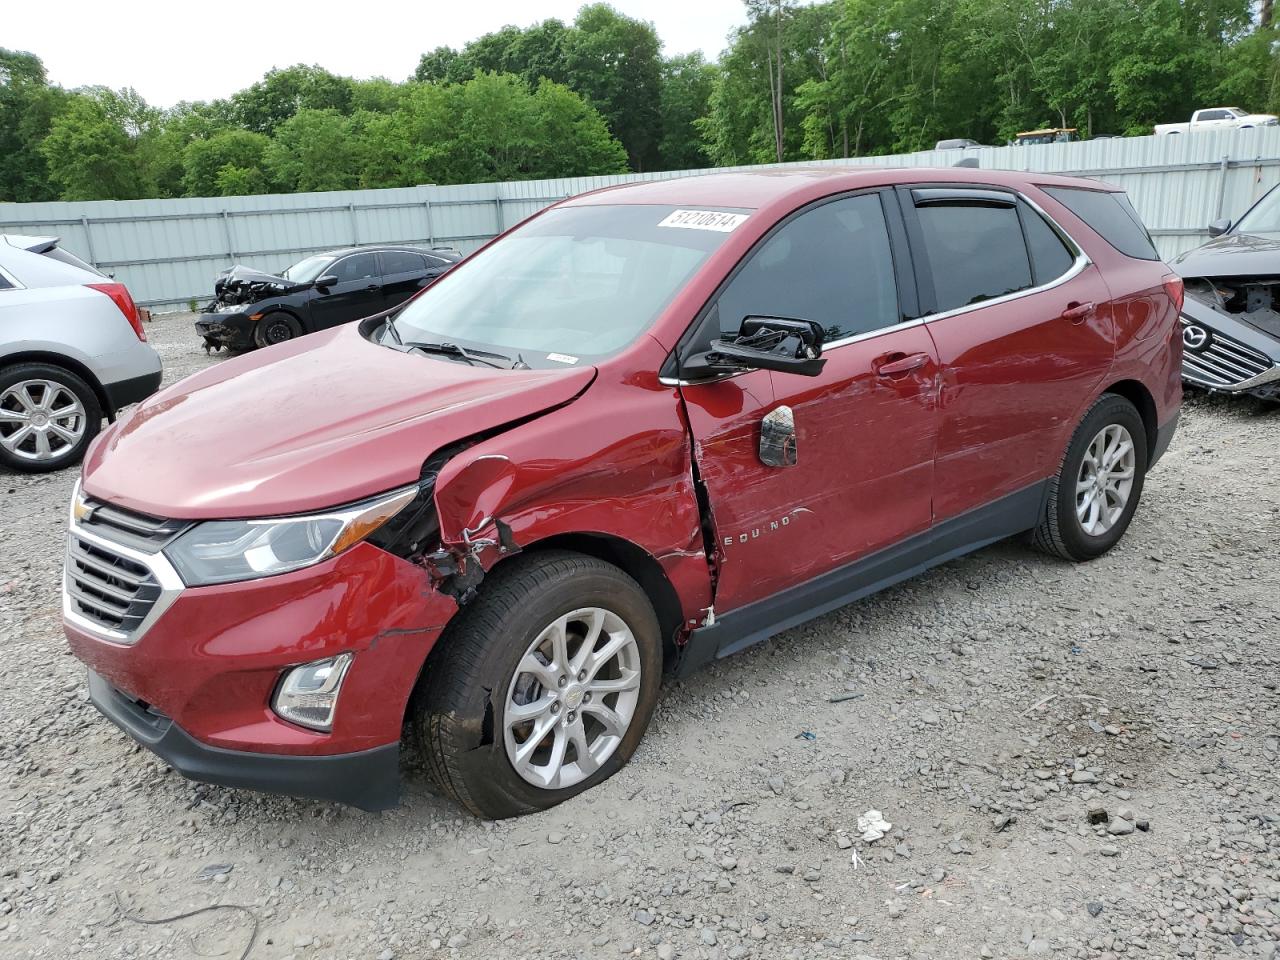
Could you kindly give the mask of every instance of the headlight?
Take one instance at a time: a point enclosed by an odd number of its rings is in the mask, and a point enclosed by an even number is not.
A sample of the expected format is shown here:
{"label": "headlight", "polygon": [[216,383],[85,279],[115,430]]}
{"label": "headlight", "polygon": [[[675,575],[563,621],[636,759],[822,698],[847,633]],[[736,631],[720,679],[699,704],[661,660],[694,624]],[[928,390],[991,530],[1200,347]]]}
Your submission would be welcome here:
{"label": "headlight", "polygon": [[342,552],[370,535],[415,497],[418,489],[414,486],[330,512],[272,519],[210,521],[199,523],[164,550],[187,586],[206,585],[260,578],[290,571],[314,564]]}
{"label": "headlight", "polygon": [[293,668],[285,674],[273,699],[273,708],[280,717],[310,728],[323,731],[331,730],[339,692],[347,670],[352,661],[352,654],[347,653]]}

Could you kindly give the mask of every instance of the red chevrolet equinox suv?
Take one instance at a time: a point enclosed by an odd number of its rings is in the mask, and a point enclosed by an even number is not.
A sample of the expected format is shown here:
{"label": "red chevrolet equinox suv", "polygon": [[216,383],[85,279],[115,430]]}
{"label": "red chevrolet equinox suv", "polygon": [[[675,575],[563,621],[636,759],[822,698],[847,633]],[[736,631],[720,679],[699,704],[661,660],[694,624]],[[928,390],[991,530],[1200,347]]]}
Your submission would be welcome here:
{"label": "red chevrolet equinox suv", "polygon": [[968,169],[790,169],[700,176],[605,189],[556,204],[491,243],[399,310],[220,363],[154,395],[103,433],[88,454],[71,508],[62,611],[71,648],[89,667],[89,697],[116,724],[189,778],[383,809],[398,803],[401,729],[411,723],[437,785],[475,814],[498,818],[551,806],[606,780],[632,756],[653,712],[663,670],[681,674],[964,553],[1018,533],[1068,561],[1095,559],[1119,541],[1137,508],[1146,474],[1171,441],[1181,401],[1180,281],[1164,266],[1123,192],[1093,181]]}

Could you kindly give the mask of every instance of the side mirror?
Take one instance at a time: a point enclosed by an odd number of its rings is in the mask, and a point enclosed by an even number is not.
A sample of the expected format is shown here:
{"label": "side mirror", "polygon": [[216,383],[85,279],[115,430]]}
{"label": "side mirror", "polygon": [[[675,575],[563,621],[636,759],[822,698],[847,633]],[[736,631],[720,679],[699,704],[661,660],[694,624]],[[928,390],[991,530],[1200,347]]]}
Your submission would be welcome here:
{"label": "side mirror", "polygon": [[1231,220],[1223,218],[1214,221],[1208,225],[1207,232],[1211,238],[1215,238],[1228,232],[1232,224]]}
{"label": "side mirror", "polygon": [[808,376],[819,376],[826,362],[820,355],[825,332],[818,323],[809,320],[789,318],[751,316],[744,319],[739,334],[731,339],[717,339],[712,341],[710,350],[692,357],[683,367],[685,374],[695,376],[734,372],[751,369],[766,369]]}
{"label": "side mirror", "polygon": [[314,281],[314,285],[318,288],[327,288],[337,284],[339,282],[339,278],[334,275],[325,275],[318,278]]}

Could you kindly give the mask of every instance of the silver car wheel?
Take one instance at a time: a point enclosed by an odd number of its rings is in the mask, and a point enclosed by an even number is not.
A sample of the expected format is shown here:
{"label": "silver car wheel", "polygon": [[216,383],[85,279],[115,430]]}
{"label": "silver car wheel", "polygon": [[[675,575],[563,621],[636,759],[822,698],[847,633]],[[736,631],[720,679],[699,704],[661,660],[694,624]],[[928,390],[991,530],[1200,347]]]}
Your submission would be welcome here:
{"label": "silver car wheel", "polygon": [[66,386],[51,380],[37,379],[17,382],[0,393],[0,446],[15,456],[32,461],[49,461],[65,455],[82,440],[87,426],[86,412],[79,398]]}
{"label": "silver car wheel", "polygon": [[1076,483],[1076,513],[1083,532],[1091,536],[1100,536],[1108,532],[1122,516],[1130,496],[1135,476],[1136,454],[1132,437],[1124,425],[1112,424],[1103,428],[1093,439],[1086,450]]}
{"label": "silver car wheel", "polygon": [[599,607],[586,607],[565,614],[541,630],[519,662],[506,697],[503,720],[505,748],[513,768],[523,780],[541,789],[555,789],[573,786],[594,774],[618,748],[636,712],[641,681],[641,661],[638,645],[630,628],[617,614]]}

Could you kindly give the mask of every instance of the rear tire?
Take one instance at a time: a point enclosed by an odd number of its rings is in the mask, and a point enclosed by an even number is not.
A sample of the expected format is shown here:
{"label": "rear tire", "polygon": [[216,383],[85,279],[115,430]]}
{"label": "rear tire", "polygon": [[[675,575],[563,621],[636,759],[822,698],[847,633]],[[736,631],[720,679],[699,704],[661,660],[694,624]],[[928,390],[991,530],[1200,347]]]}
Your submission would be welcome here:
{"label": "rear tire", "polygon": [[100,430],[103,413],[97,394],[81,377],[62,367],[43,363],[20,363],[0,370],[0,464],[23,473],[41,473],[59,470],[79,462],[90,443]]}
{"label": "rear tire", "polygon": [[1032,533],[1033,544],[1042,551],[1072,561],[1081,562],[1100,557],[1122,538],[1140,501],[1148,460],[1147,434],[1142,418],[1131,402],[1115,394],[1104,394],[1089,410],[1074,433],[1062,461],[1058,475],[1052,479],[1042,519]]}
{"label": "rear tire", "polygon": [[[591,557],[565,551],[548,551],[510,559],[487,576],[477,597],[457,614],[429,660],[413,702],[413,721],[429,772],[443,791],[480,818],[499,819],[548,808],[599,784],[622,768],[635,751],[656,706],[662,668],[661,632],[652,605],[638,584],[618,568]],[[562,638],[563,657],[554,654],[557,638]]]}
{"label": "rear tire", "polygon": [[259,348],[285,342],[302,335],[302,329],[298,319],[283,311],[278,310],[267,314],[256,323],[253,334],[254,343]]}

